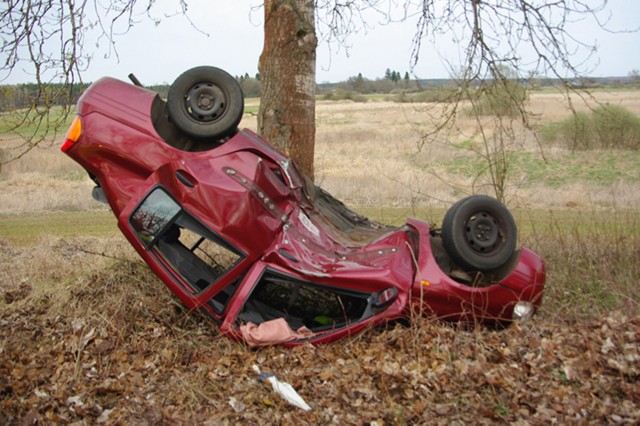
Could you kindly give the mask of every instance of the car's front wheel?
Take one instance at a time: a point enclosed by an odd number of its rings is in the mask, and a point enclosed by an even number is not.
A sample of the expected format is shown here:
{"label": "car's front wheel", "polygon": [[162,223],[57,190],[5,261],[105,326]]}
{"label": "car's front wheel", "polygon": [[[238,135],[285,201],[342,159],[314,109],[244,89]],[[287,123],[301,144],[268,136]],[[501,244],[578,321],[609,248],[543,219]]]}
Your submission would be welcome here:
{"label": "car's front wheel", "polygon": [[496,199],[481,195],[475,195],[463,199],[454,204],[445,215],[442,228],[442,239],[444,248],[453,261],[468,271],[490,271],[499,268],[507,263],[515,252],[517,240],[517,231],[514,219],[506,207]]}
{"label": "car's front wheel", "polygon": [[200,66],[189,70],[180,75],[171,86],[168,94],[167,105],[170,119],[180,131],[192,137],[199,138],[222,138],[235,133],[244,111],[244,100],[241,88],[235,78],[223,70],[215,67],[207,66]]}

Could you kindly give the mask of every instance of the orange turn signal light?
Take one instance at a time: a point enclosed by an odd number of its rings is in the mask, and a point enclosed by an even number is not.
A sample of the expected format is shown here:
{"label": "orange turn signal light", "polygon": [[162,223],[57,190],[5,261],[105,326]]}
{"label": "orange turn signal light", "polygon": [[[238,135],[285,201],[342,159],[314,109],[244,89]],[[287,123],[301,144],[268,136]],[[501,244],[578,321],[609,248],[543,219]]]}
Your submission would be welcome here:
{"label": "orange turn signal light", "polygon": [[76,116],[72,122],[66,134],[64,143],[61,147],[61,151],[65,152],[78,141],[81,135],[82,131],[82,122],[79,116]]}

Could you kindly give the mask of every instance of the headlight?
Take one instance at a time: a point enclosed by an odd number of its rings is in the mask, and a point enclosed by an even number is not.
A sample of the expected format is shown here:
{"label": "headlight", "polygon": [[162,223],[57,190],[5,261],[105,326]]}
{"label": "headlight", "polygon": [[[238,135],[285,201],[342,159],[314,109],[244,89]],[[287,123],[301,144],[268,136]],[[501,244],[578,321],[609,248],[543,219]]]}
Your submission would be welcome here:
{"label": "headlight", "polygon": [[535,307],[530,302],[520,301],[514,306],[513,315],[513,320],[522,321],[526,321],[531,319],[535,311]]}

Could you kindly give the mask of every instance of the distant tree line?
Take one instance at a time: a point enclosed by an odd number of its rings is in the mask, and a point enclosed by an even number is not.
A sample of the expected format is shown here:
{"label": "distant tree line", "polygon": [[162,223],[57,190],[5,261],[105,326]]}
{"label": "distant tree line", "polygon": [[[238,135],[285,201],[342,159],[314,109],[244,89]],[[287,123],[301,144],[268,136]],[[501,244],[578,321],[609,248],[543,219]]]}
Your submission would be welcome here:
{"label": "distant tree line", "polygon": [[349,77],[347,80],[333,85],[320,85],[319,89],[319,93],[326,93],[327,91],[334,90],[352,91],[361,94],[388,94],[398,90],[403,91],[418,91],[422,89],[420,80],[416,79],[411,79],[409,73],[405,72],[402,78],[400,72],[387,68],[383,78],[370,79],[363,77],[361,72],[356,76]]}
{"label": "distant tree line", "polygon": [[[69,101],[67,96],[61,96],[61,90],[64,86],[60,84],[50,84],[40,87],[34,83],[25,83],[27,84],[7,85],[0,85],[0,112],[5,112],[39,106],[59,106],[66,105]],[[70,98],[75,104],[82,93],[84,87],[88,87],[88,84],[73,84],[66,89],[68,94],[70,90]]]}
{"label": "distant tree line", "polygon": [[[323,83],[318,85],[318,93],[323,99],[330,100],[348,99],[358,101],[367,99],[358,95],[382,94],[395,96],[389,99],[402,102],[409,101],[443,101],[447,91],[456,90],[458,86],[455,79],[429,79],[411,78],[407,71],[403,75],[399,72],[388,68],[385,72],[384,76],[373,79],[363,77],[362,73],[337,83]],[[584,78],[570,79],[564,82],[576,90],[604,87],[617,87],[633,89],[640,88],[640,71],[634,69],[625,77]],[[519,78],[514,74],[507,73],[508,86],[517,86],[531,90],[540,89],[544,87],[559,87],[564,83],[554,78],[530,76],[526,78]],[[476,88],[492,86],[491,79],[484,82],[476,82],[469,86]],[[409,95],[417,95],[415,96],[405,97]]]}
{"label": "distant tree line", "polygon": [[[66,105],[70,103],[74,104],[78,101],[85,87],[89,87],[91,83],[77,84],[70,85],[71,97],[63,97],[59,95],[60,90],[63,86],[60,84],[48,84],[39,87],[36,83],[24,83],[26,84],[6,85],[0,85],[0,113],[29,108],[45,106],[49,107]],[[240,84],[246,97],[260,97],[261,86],[259,73],[252,77],[246,72],[243,76],[237,76],[236,78]],[[166,84],[159,85],[150,85],[145,87],[158,93],[162,97],[166,98],[170,85]]]}
{"label": "distant tree line", "polygon": [[242,76],[236,76],[236,79],[239,83],[243,91],[245,97],[249,98],[253,98],[260,97],[261,93],[261,88],[260,75],[258,72],[254,77],[250,77],[248,73],[246,73]]}
{"label": "distant tree line", "polygon": [[[317,93],[325,99],[350,99],[357,100],[357,95],[378,94],[387,94],[399,96],[398,101],[415,101],[438,100],[442,91],[447,88],[455,90],[455,81],[450,79],[425,79],[411,78],[407,71],[403,75],[398,71],[387,68],[383,77],[372,79],[363,77],[362,73],[337,83],[323,83],[318,85]],[[42,89],[35,83],[12,85],[0,85],[0,113],[45,105],[52,106],[65,105],[68,101],[66,97],[55,97],[62,85],[56,84],[48,84]],[[637,88],[640,83],[640,71],[633,69],[626,77],[610,78],[585,78],[569,82],[574,88],[585,89],[605,86]],[[236,76],[246,98],[259,98],[261,93],[260,73],[256,73],[253,77],[247,74]],[[530,78],[526,81],[520,81],[520,85],[525,85],[532,89],[558,85],[557,80],[545,78]],[[77,84],[71,85],[71,101],[75,104],[84,90],[91,83]],[[162,97],[166,98],[170,85],[166,84],[145,86],[156,92]],[[404,99],[403,95],[430,92],[437,91],[435,99],[419,97]]]}

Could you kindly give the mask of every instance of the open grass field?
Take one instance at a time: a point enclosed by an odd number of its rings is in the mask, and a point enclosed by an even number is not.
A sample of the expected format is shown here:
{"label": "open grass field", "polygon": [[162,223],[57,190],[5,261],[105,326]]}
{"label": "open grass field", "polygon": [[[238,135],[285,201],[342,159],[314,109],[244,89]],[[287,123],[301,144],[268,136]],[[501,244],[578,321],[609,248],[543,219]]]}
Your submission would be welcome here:
{"label": "open grass field", "polygon": [[[542,255],[548,267],[547,286],[541,310],[532,322],[501,330],[467,329],[414,317],[409,325],[374,331],[327,346],[253,350],[217,336],[215,326],[198,314],[186,311],[137,257],[119,233],[113,214],[90,198],[92,184],[81,169],[59,151],[57,139],[0,169],[0,424],[152,424],[446,424],[505,423],[528,424],[638,424],[640,416],[640,151],[570,151],[561,146],[541,146],[524,130],[516,136],[506,198],[519,226],[520,242]],[[390,224],[400,224],[410,215],[438,224],[452,201],[472,192],[491,193],[477,156],[469,148],[476,144],[474,122],[461,114],[454,128],[419,150],[420,133],[433,127],[425,104],[401,104],[380,100],[363,103],[318,101],[317,116],[316,181],[331,193],[365,215]],[[292,384],[313,408],[308,414],[292,408],[256,380],[252,363]],[[539,123],[563,120],[570,112],[558,94],[535,93],[529,103]],[[598,92],[594,96],[601,102],[621,105],[640,116],[640,92]],[[242,126],[255,129],[257,102],[249,99]],[[2,139],[0,154],[5,160],[13,155],[17,139]],[[577,109],[587,109],[578,98],[574,100]]]}
{"label": "open grass field", "polygon": [[[403,104],[384,101],[372,101],[365,103],[318,101],[317,113],[316,181],[335,196],[355,207],[375,206],[404,207],[434,206],[445,208],[462,196],[472,192],[492,194],[482,160],[471,150],[479,144],[474,120],[461,113],[454,128],[440,135],[438,140],[419,149],[421,134],[432,129],[435,124],[428,116],[435,113],[432,104]],[[540,208],[572,207],[578,209],[609,208],[636,209],[640,208],[640,151],[572,151],[558,146],[540,146],[529,131],[521,130],[508,150],[511,160],[506,195],[509,207]],[[59,139],[34,149],[23,159],[4,165],[0,171],[0,213],[46,210],[86,210],[96,206],[90,196],[91,183],[81,168],[59,152]],[[561,95],[550,93],[534,93],[529,103],[536,123],[559,121],[569,116],[570,112]],[[595,92],[597,102],[622,106],[640,116],[640,92]],[[240,126],[256,130],[257,100],[249,99],[246,103],[247,114]],[[10,148],[19,144],[18,140],[0,140],[0,158],[11,158],[18,150]],[[583,99],[575,98],[573,102],[576,109],[586,110]]]}

